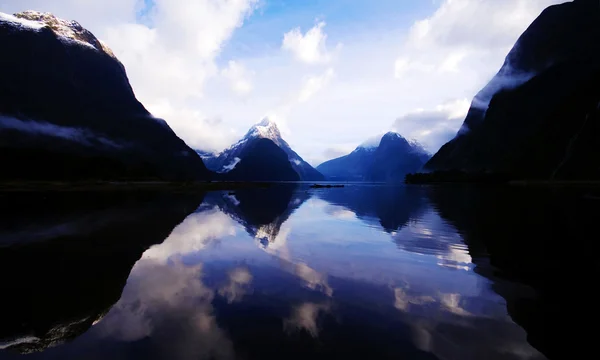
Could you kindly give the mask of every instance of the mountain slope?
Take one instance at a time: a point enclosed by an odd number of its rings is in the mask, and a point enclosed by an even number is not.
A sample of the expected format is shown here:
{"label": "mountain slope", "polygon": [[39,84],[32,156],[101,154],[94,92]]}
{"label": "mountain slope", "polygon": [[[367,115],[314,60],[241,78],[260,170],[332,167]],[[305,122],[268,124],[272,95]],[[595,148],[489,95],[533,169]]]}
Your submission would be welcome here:
{"label": "mountain slope", "polygon": [[216,155],[210,156],[206,152],[198,151],[202,156],[208,168],[214,171],[222,173],[229,171],[235,167],[242,157],[247,148],[252,146],[258,139],[269,139],[287,155],[288,161],[299,176],[299,180],[312,181],[320,181],[325,177],[306,162],[295,152],[291,148],[283,138],[276,124],[268,119],[264,119],[263,121],[251,127],[245,136],[239,141],[224,151]]}
{"label": "mountain slope", "polygon": [[509,54],[503,66],[494,79],[478,94],[464,123],[456,138],[445,145],[426,165],[427,170],[463,170],[469,172],[481,172],[507,173],[514,177],[546,179],[600,179],[600,151],[596,145],[600,139],[600,115],[598,107],[600,100],[600,90],[597,85],[600,81],[600,4],[594,0],[578,0],[547,8],[522,35]]}
{"label": "mountain slope", "polygon": [[366,174],[372,163],[376,147],[369,147],[359,146],[351,153],[342,157],[330,160],[319,165],[316,169],[324,175],[328,180],[337,181],[364,181],[366,178]]}
{"label": "mountain slope", "polygon": [[0,13],[0,45],[2,49],[0,60],[0,161],[3,170],[0,179],[41,180],[126,179],[151,180],[209,179],[210,174],[197,154],[178,138],[163,120],[153,118],[136,98],[128,81],[124,67],[104,44],[77,23],[59,19],[50,14],[29,11],[12,16]]}
{"label": "mountain slope", "polygon": [[384,135],[378,147],[373,155],[373,161],[366,178],[368,181],[383,182],[400,182],[404,181],[405,175],[420,170],[430,157],[428,153],[418,145],[409,143],[406,139],[397,133],[390,132]]}
{"label": "mountain slope", "polygon": [[358,147],[351,153],[345,156],[325,162],[316,168],[330,180],[347,181],[397,182],[403,181],[406,174],[420,170],[430,157],[428,153],[419,145],[415,143],[411,143],[397,133],[389,132],[382,137],[378,144],[362,145]]}
{"label": "mountain slope", "polygon": [[289,161],[286,153],[270,139],[263,138],[259,138],[244,147],[242,152],[238,154],[240,160],[235,162],[232,169],[223,175],[225,179],[239,181],[299,181],[300,177]]}

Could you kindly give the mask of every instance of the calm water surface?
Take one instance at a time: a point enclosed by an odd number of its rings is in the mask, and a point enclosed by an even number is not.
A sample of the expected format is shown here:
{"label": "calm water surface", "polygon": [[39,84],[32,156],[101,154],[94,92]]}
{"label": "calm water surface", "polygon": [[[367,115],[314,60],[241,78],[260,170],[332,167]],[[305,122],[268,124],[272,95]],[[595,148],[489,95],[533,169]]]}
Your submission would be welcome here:
{"label": "calm water surface", "polygon": [[[545,359],[551,352],[543,314],[536,316],[544,281],[536,277],[542,267],[545,274],[553,267],[533,260],[532,271],[517,265],[537,244],[514,251],[531,232],[544,236],[535,226],[548,223],[543,212],[544,204],[493,190],[436,189],[413,187],[354,186],[338,189],[310,189],[303,187],[277,187],[272,189],[206,193],[202,195],[168,194],[106,195],[84,194],[65,200],[66,195],[23,195],[0,226],[0,263],[4,292],[0,317],[0,358],[65,359],[261,359],[270,358],[517,359]],[[17,201],[11,196],[4,199],[5,208]]]}

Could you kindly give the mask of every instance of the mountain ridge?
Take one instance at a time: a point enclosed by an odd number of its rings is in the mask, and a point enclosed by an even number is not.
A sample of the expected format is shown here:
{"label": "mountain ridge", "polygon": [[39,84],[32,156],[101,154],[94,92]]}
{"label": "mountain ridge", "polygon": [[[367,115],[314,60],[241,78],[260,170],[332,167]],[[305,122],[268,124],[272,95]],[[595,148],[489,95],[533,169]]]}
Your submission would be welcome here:
{"label": "mountain ridge", "polygon": [[345,181],[402,182],[406,173],[418,171],[430,156],[422,146],[417,141],[409,141],[396,132],[389,132],[378,138],[371,139],[360,145],[351,153],[341,157],[327,161],[316,167],[330,180]]}
{"label": "mountain ridge", "polygon": [[136,98],[128,79],[125,68],[99,40],[77,23],[58,19],[52,15],[30,11],[16,15],[0,15],[0,42],[4,51],[0,63],[2,78],[0,86],[0,162],[3,166],[2,180],[38,181],[45,180],[75,181],[84,180],[206,180],[213,177],[199,157],[170,128],[164,120],[153,117]]}
{"label": "mountain ridge", "polygon": [[298,174],[300,180],[311,181],[319,181],[324,180],[324,176],[305,161],[295,152],[283,138],[277,124],[268,118],[265,118],[260,122],[252,126],[244,136],[230,147],[216,154],[211,154],[205,151],[197,150],[197,152],[202,155],[206,165],[209,169],[218,173],[226,173],[234,169],[239,161],[242,159],[241,155],[245,152],[246,148],[259,139],[267,139],[271,141],[283,151],[287,156],[288,160],[293,168]]}
{"label": "mountain ridge", "polygon": [[[510,174],[512,178],[522,178],[548,180],[581,180],[600,179],[600,168],[596,165],[600,156],[594,144],[600,139],[600,111],[597,105],[600,101],[600,94],[596,85],[600,79],[600,3],[593,0],[579,0],[572,2],[551,6],[544,10],[519,38],[507,57],[500,71],[475,98],[463,125],[455,138],[443,146],[426,165],[425,169],[431,171],[459,170],[466,172]],[[496,87],[513,74],[528,74],[527,78],[520,78],[510,86]],[[490,97],[489,105],[483,98],[483,94]]]}

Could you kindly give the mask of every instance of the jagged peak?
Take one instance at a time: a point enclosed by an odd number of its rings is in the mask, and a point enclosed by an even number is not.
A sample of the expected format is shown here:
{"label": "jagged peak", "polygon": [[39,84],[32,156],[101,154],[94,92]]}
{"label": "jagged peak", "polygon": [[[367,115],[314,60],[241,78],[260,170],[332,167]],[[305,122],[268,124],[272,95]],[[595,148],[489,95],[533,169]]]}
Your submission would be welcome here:
{"label": "jagged peak", "polygon": [[246,138],[266,138],[271,140],[278,144],[278,146],[281,141],[281,134],[278,127],[276,123],[268,118],[264,118],[262,121],[252,126],[245,137]]}
{"label": "jagged peak", "polygon": [[9,22],[24,29],[33,30],[39,30],[43,28],[49,28],[60,38],[66,41],[75,42],[81,45],[90,47],[105,53],[114,58],[116,58],[111,49],[107,47],[104,43],[95,37],[91,32],[84,28],[76,21],[68,21],[57,17],[51,13],[28,10],[11,15],[0,13],[0,20]]}

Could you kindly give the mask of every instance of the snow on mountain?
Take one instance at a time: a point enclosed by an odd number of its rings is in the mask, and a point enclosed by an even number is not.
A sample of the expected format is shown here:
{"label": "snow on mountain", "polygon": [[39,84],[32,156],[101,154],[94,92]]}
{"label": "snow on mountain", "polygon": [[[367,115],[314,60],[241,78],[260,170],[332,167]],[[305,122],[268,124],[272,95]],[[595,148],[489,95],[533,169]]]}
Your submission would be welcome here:
{"label": "snow on mountain", "polygon": [[268,139],[272,141],[285,152],[293,168],[300,176],[302,180],[322,180],[323,176],[296,153],[282,137],[281,133],[276,123],[266,117],[259,123],[252,126],[244,137],[227,149],[211,157],[208,153],[202,152],[203,159],[207,167],[212,170],[217,172],[222,173],[232,170],[243,157],[246,149],[258,139]]}
{"label": "snow on mountain", "polygon": [[0,22],[10,23],[13,27],[31,30],[38,30],[46,26],[40,22],[32,21],[28,20],[11,15],[0,12]]}
{"label": "snow on mountain", "polygon": [[105,53],[115,58],[113,52],[101,41],[94,36],[91,32],[84,28],[77,21],[69,21],[61,19],[50,13],[46,13],[29,10],[11,15],[0,13],[0,22],[10,23],[13,27],[31,31],[31,30],[40,31],[45,28],[48,28],[54,32],[60,40],[64,42],[75,43],[79,45],[88,47]]}
{"label": "snow on mountain", "polygon": [[418,170],[430,157],[426,150],[415,140],[407,140],[399,134],[394,132],[389,132],[371,138],[360,145],[351,153],[336,159],[329,160],[316,168],[329,179],[339,181],[384,181],[395,182],[402,181],[405,173]]}
{"label": "snow on mountain", "polygon": [[244,139],[255,138],[266,138],[271,140],[279,146],[283,145],[288,146],[283,140],[280,132],[275,122],[274,122],[267,118],[265,118],[259,123],[252,126],[244,138]]}

